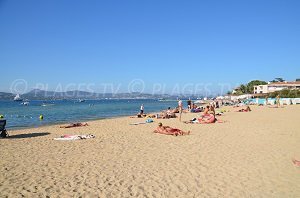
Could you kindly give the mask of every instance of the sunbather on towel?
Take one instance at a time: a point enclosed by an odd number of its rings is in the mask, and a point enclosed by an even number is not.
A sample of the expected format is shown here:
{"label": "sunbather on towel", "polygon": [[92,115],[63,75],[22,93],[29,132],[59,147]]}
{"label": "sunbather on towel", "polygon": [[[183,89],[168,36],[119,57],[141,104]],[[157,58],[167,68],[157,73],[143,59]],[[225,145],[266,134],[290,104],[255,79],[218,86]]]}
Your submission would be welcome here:
{"label": "sunbather on towel", "polygon": [[87,134],[89,135],[64,135],[59,138],[54,138],[54,140],[67,141],[79,140],[86,139],[95,138],[95,136],[91,134]]}
{"label": "sunbather on towel", "polygon": [[154,133],[158,133],[168,135],[173,135],[177,136],[180,135],[189,135],[190,133],[190,131],[186,132],[183,131],[179,129],[174,128],[167,126],[163,126],[162,123],[159,123],[159,124],[156,130],[154,130]]}
{"label": "sunbather on towel", "polygon": [[95,138],[95,136],[91,134],[87,134],[89,135],[63,135],[62,138],[73,138],[84,139]]}
{"label": "sunbather on towel", "polygon": [[205,116],[200,117],[198,118],[199,119],[195,118],[192,120],[184,122],[184,123],[188,124],[192,123],[190,124],[208,124],[215,123],[217,120],[213,114],[208,114]]}
{"label": "sunbather on towel", "polygon": [[72,123],[66,126],[60,126],[60,128],[70,128],[77,127],[88,126],[88,124],[86,123]]}
{"label": "sunbather on towel", "polygon": [[246,109],[241,109],[236,112],[250,112],[251,110],[249,106],[247,106]]}

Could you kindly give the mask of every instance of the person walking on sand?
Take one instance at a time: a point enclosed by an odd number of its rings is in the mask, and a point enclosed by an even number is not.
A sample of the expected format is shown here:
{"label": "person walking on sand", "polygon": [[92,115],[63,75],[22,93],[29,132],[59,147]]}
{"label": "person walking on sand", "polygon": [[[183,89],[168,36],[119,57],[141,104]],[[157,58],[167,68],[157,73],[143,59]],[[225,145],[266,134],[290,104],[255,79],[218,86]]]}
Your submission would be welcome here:
{"label": "person walking on sand", "polygon": [[143,115],[144,113],[144,104],[142,104],[140,108],[140,114]]}
{"label": "person walking on sand", "polygon": [[178,102],[179,116],[179,121],[181,122],[182,113],[183,109],[183,105],[182,100],[179,100]]}

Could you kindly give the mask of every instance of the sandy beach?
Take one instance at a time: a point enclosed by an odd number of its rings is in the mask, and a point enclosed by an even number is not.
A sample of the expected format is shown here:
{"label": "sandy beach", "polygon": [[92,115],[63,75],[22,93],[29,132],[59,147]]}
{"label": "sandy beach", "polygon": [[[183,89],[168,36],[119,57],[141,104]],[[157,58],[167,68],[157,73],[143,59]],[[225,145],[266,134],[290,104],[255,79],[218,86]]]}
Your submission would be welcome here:
{"label": "sandy beach", "polygon": [[[1,152],[0,157],[0,197],[170,197],[300,197],[300,167],[296,167],[292,162],[293,158],[300,159],[300,104],[278,109],[252,106],[253,111],[248,113],[238,113],[231,107],[226,107],[231,111],[218,118],[227,122],[205,125],[180,123],[178,119],[157,120],[153,123],[134,126],[129,124],[146,120],[144,119],[121,118],[93,121],[86,127],[63,129],[56,125],[29,129],[10,131],[11,138],[5,139],[0,139]],[[191,135],[185,136],[170,136],[152,133],[160,121],[165,125],[191,131]],[[93,139],[71,141],[56,141],[52,139],[66,134],[93,134],[97,137]],[[188,113],[183,115],[183,120],[193,119],[197,114]]]}

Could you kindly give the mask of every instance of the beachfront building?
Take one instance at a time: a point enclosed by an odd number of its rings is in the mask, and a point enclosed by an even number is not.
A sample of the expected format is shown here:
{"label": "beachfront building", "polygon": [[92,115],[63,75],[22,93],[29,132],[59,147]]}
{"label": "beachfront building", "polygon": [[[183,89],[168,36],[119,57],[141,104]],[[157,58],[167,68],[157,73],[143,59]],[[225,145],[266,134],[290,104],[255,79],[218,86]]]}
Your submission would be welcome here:
{"label": "beachfront building", "polygon": [[264,94],[271,93],[276,91],[280,91],[286,89],[300,89],[300,81],[295,81],[293,82],[278,82],[270,83],[270,82],[266,85],[262,85],[254,86],[254,94]]}

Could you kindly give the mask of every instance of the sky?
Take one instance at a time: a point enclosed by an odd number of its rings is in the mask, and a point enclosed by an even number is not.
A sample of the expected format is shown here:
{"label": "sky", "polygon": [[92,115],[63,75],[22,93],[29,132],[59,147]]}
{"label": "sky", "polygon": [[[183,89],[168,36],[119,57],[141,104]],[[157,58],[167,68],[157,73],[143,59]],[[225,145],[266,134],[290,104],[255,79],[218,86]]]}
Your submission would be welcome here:
{"label": "sky", "polygon": [[220,94],[226,92],[236,86],[256,79],[269,81],[279,77],[292,81],[300,77],[300,1],[296,0],[243,0],[210,1],[190,0],[186,1],[172,0],[108,0],[104,1],[98,0],[81,1],[75,0],[12,0],[0,0],[0,66],[1,70],[0,91],[9,92],[25,92],[35,88],[59,91],[67,91],[76,89],[99,92],[123,92],[140,91],[150,93],[199,93],[205,91]]}

